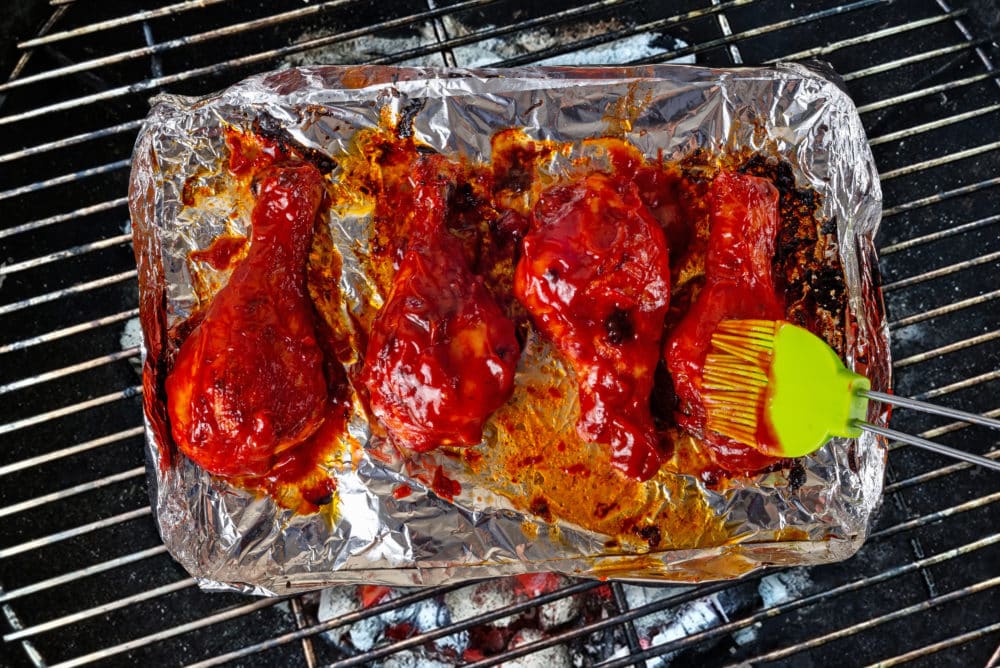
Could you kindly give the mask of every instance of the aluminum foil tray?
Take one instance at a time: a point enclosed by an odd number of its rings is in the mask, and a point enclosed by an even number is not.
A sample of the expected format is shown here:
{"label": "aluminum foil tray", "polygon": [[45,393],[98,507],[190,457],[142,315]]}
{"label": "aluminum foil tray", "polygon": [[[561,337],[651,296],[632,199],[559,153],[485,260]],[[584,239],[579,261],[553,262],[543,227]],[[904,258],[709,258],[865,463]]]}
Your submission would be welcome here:
{"label": "aluminum foil tray", "polygon": [[[823,222],[835,229],[848,297],[843,321],[848,365],[870,377],[875,389],[888,389],[890,361],[873,241],[882,208],[878,176],[857,112],[831,75],[797,65],[727,70],[668,65],[626,68],[526,68],[506,70],[454,70],[341,67],[289,69],[253,77],[217,94],[200,99],[158,95],[137,141],[131,177],[130,198],[144,331],[144,383],[150,492],[160,533],[171,554],[207,589],[232,589],[263,595],[282,595],[342,583],[381,583],[400,586],[428,585],[534,571],[655,581],[698,581],[736,577],[769,565],[805,565],[844,559],[859,549],[882,492],[885,446],[867,433],[858,440],[835,440],[807,459],[795,485],[784,472],[764,474],[713,491],[692,476],[671,475],[669,484],[651,483],[649,497],[679,517],[692,502],[710,508],[727,534],[651,551],[609,542],[608,537],[558,520],[548,522],[520,510],[482,480],[468,478],[459,460],[440,458],[449,476],[462,482],[462,492],[449,502],[409,475],[405,461],[388,464],[364,454],[372,433],[361,412],[349,421],[349,432],[361,446],[362,455],[331,472],[338,486],[337,514],[294,514],[264,497],[226,484],[170,450],[162,385],[165,361],[177,347],[169,332],[191,314],[198,302],[186,258],[191,250],[207,247],[225,227],[225,208],[193,210],[183,202],[187,180],[220,175],[226,151],[223,129],[267,121],[319,156],[343,154],[357,129],[376,127],[385,114],[412,114],[415,136],[441,153],[477,161],[489,156],[492,134],[516,126],[534,138],[574,142],[608,132],[607,114],[627,99],[629,123],[617,130],[646,155],[679,160],[699,147],[715,154],[763,150],[791,163],[795,181],[821,194]],[[329,225],[344,242],[343,292],[354,290],[349,233],[363,222],[330,214]],[[888,416],[873,405],[868,420],[884,424]],[[405,484],[413,492],[400,501],[392,491]],[[518,374],[535,373],[526,355]]]}

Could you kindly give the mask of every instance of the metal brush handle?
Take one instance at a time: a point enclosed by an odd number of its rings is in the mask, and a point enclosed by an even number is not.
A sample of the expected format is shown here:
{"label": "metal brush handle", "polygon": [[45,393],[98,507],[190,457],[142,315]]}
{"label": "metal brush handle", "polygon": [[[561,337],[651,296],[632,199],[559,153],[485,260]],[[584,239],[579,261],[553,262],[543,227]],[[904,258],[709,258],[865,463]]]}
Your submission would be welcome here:
{"label": "metal brush handle", "polygon": [[[939,444],[929,440],[894,430],[877,426],[863,421],[856,421],[857,426],[867,431],[954,458],[994,470],[1000,471],[1000,462],[984,457]],[[1000,420],[979,415],[874,391],[865,391],[858,394],[873,400],[925,412],[1000,430]]]}

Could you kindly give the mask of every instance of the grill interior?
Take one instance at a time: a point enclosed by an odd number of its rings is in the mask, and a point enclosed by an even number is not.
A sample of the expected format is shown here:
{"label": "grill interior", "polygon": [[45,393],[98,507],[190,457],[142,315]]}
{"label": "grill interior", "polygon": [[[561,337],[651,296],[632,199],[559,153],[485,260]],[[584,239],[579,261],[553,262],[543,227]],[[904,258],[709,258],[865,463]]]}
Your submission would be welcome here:
{"label": "grill interior", "polygon": [[[892,443],[885,500],[869,543],[847,563],[758,574],[743,581],[694,587],[643,586],[552,578],[506,579],[458,587],[404,591],[348,587],[281,600],[202,593],[161,547],[150,513],[144,474],[135,272],[125,198],[132,142],[154,91],[204,95],[252,73],[289,64],[353,62],[468,66],[686,61],[714,67],[816,57],[830,61],[842,75],[863,117],[882,176],[886,209],[878,242],[894,353],[895,391],[995,417],[1000,415],[1000,77],[995,36],[1000,10],[992,0],[827,1],[703,0],[670,3],[464,0],[261,2],[48,0],[36,38],[20,41],[12,77],[0,87],[0,605],[4,618],[0,665],[80,665],[96,662],[212,665],[235,659],[240,665],[581,665],[816,665],[869,663],[980,666],[1000,661],[1000,532],[1000,476]],[[897,410],[892,426],[996,459],[997,434]]]}

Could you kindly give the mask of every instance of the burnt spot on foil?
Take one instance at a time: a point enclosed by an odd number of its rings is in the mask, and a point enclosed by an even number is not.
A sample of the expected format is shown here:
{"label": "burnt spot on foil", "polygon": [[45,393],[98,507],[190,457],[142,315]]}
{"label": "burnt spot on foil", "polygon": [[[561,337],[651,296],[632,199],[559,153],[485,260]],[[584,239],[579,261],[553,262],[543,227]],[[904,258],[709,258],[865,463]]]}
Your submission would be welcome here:
{"label": "burnt spot on foil", "polygon": [[653,550],[657,548],[660,544],[662,539],[662,534],[660,528],[655,525],[647,525],[645,526],[638,527],[636,531],[641,538],[648,543],[650,549]]}
{"label": "burnt spot on foil", "polygon": [[800,461],[796,460],[789,471],[788,478],[790,490],[793,492],[797,491],[806,482],[807,474],[803,465]]}
{"label": "burnt spot on foil", "polygon": [[396,127],[397,136],[401,139],[408,139],[412,137],[414,133],[413,124],[415,118],[425,105],[426,100],[423,98],[417,98],[409,101],[401,107],[399,118]]}
{"label": "burnt spot on foil", "polygon": [[544,497],[539,496],[532,499],[529,506],[529,509],[531,513],[546,522],[553,522],[553,517],[548,502]]}

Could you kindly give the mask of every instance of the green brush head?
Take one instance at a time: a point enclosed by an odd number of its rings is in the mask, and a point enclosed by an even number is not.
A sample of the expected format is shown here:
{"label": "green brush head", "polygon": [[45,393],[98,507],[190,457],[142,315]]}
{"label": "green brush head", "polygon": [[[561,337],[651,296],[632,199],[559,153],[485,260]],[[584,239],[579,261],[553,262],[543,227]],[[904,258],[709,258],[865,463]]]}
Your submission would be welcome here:
{"label": "green brush head", "polygon": [[865,419],[868,401],[861,393],[871,388],[867,378],[847,370],[834,351],[823,341],[803,328],[781,321],[751,320],[730,320],[721,323],[712,339],[713,349],[707,357],[703,373],[703,396],[708,419],[707,427],[770,455],[780,457],[799,457],[815,452],[834,436],[857,437],[862,432],[853,422]]}
{"label": "green brush head", "polygon": [[836,436],[854,438],[861,434],[861,429],[853,425],[855,420],[864,420],[867,413],[868,400],[859,393],[870,389],[870,380],[846,369],[836,353],[823,341],[805,329],[784,322],[778,329],[775,339],[766,406],[766,415],[786,457],[798,457],[810,454]]}

